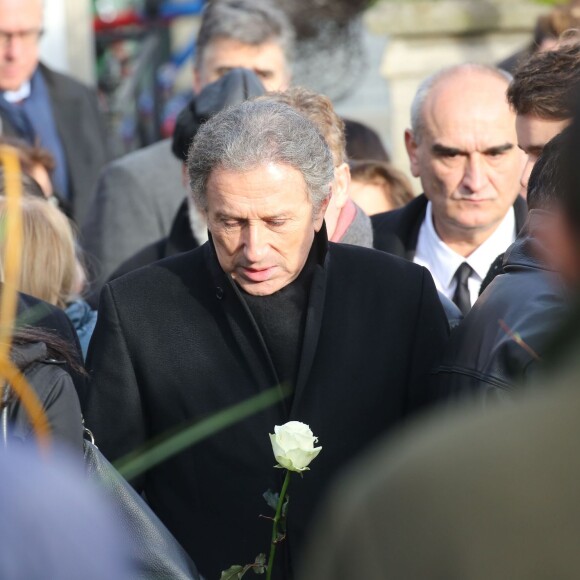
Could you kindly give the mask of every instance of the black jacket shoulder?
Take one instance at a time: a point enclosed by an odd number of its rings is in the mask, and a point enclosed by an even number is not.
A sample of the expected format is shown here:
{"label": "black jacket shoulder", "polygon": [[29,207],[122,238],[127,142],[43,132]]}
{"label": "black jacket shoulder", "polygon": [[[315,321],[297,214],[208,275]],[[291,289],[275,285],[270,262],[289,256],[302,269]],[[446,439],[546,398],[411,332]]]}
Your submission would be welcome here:
{"label": "black jacket shoulder", "polygon": [[[402,208],[379,214],[371,217],[372,222],[375,248],[410,260],[414,257],[420,228],[425,216],[428,200],[425,194],[421,194]],[[527,202],[518,194],[513,205],[517,232],[520,232],[527,218]]]}

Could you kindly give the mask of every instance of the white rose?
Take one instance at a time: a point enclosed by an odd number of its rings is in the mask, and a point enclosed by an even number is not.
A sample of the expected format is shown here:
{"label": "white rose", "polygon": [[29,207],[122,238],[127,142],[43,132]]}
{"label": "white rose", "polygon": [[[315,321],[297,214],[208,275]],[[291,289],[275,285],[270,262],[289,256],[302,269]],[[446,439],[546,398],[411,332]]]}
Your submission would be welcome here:
{"label": "white rose", "polygon": [[281,426],[275,426],[275,434],[269,434],[275,458],[278,463],[277,467],[285,468],[290,471],[301,472],[309,469],[308,466],[311,462],[321,452],[322,447],[315,448],[314,445],[318,440],[313,434],[309,426],[301,422],[295,421],[291,421]]}

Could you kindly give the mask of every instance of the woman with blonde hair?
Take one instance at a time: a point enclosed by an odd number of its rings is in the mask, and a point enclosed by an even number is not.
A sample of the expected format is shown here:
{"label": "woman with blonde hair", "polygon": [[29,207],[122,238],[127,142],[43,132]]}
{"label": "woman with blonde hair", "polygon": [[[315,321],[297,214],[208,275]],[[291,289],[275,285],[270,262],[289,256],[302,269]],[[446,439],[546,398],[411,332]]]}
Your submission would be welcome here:
{"label": "woman with blonde hair", "polygon": [[[87,303],[78,297],[78,290],[82,285],[83,274],[80,270],[75,250],[75,239],[69,220],[59,209],[41,198],[24,196],[21,201],[23,228],[22,266],[18,290],[57,306],[65,311],[75,327],[85,357],[89,340],[95,325],[97,313],[91,310]],[[6,198],[0,195],[0,224],[6,218]],[[3,280],[3,260],[5,240],[0,236],[0,272]]]}

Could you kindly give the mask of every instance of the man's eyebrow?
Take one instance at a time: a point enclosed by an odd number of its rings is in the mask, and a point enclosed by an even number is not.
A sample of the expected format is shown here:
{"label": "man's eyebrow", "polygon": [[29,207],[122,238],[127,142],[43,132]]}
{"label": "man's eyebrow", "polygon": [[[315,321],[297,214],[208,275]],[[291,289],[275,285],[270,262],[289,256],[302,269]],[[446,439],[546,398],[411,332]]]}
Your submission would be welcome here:
{"label": "man's eyebrow", "polygon": [[537,155],[539,156],[542,152],[544,148],[544,146],[543,145],[539,145],[531,144],[530,146],[524,147],[520,145],[518,145],[519,149],[520,149],[525,153],[528,155],[532,154],[533,155]]}
{"label": "man's eyebrow", "polygon": [[461,155],[466,155],[467,152],[457,148],[451,147],[446,146],[439,143],[435,143],[431,148],[432,152],[438,155],[446,156]]}
{"label": "man's eyebrow", "polygon": [[[446,146],[436,142],[432,147],[432,153],[443,156],[469,155],[467,151],[458,148]],[[506,143],[504,144],[490,147],[484,150],[482,154],[491,155],[497,155],[510,150],[515,146],[511,143]]]}
{"label": "man's eyebrow", "polygon": [[513,149],[514,145],[511,143],[506,143],[501,145],[489,147],[489,148],[483,151],[484,154],[493,155],[497,155]]}

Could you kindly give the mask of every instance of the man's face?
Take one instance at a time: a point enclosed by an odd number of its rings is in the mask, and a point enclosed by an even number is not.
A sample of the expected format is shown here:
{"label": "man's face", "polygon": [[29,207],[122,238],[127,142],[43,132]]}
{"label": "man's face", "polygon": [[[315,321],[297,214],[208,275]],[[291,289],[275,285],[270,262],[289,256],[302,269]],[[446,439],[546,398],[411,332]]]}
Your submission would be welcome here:
{"label": "man's face", "polygon": [[528,182],[532,170],[545,145],[554,137],[558,134],[570,123],[570,119],[564,120],[555,120],[543,119],[534,115],[517,115],[516,120],[516,129],[519,148],[526,154],[527,160],[520,181],[523,190],[527,193]]}
{"label": "man's face", "polygon": [[39,39],[42,26],[42,0],[0,0],[0,91],[17,90],[31,77],[38,64],[39,52]]}
{"label": "man's face", "polygon": [[420,178],[426,195],[433,205],[434,224],[439,236],[447,243],[460,243],[464,240],[478,240],[480,244],[495,230],[513,203],[519,191],[519,182],[524,160],[523,153],[516,147],[515,116],[511,111],[506,99],[507,82],[488,74],[471,71],[464,71],[438,82],[425,102],[423,109],[424,129],[418,144],[410,131],[405,136],[413,175]]}
{"label": "man's face", "polygon": [[197,94],[207,85],[215,81],[235,68],[244,68],[252,70],[258,77],[267,91],[282,91],[289,87],[290,74],[284,54],[280,46],[274,42],[268,42],[258,45],[252,45],[244,44],[232,39],[224,38],[217,38],[207,45],[203,55],[201,64],[194,72],[194,89]]}
{"label": "man's face", "polygon": [[252,295],[270,295],[292,282],[302,270],[313,242],[315,232],[321,228],[326,204],[315,212],[309,198],[304,180],[300,172],[290,166],[278,164],[269,164],[243,172],[215,169],[210,176],[206,189],[208,228],[212,235],[219,263],[224,271],[229,274],[243,290]]}

